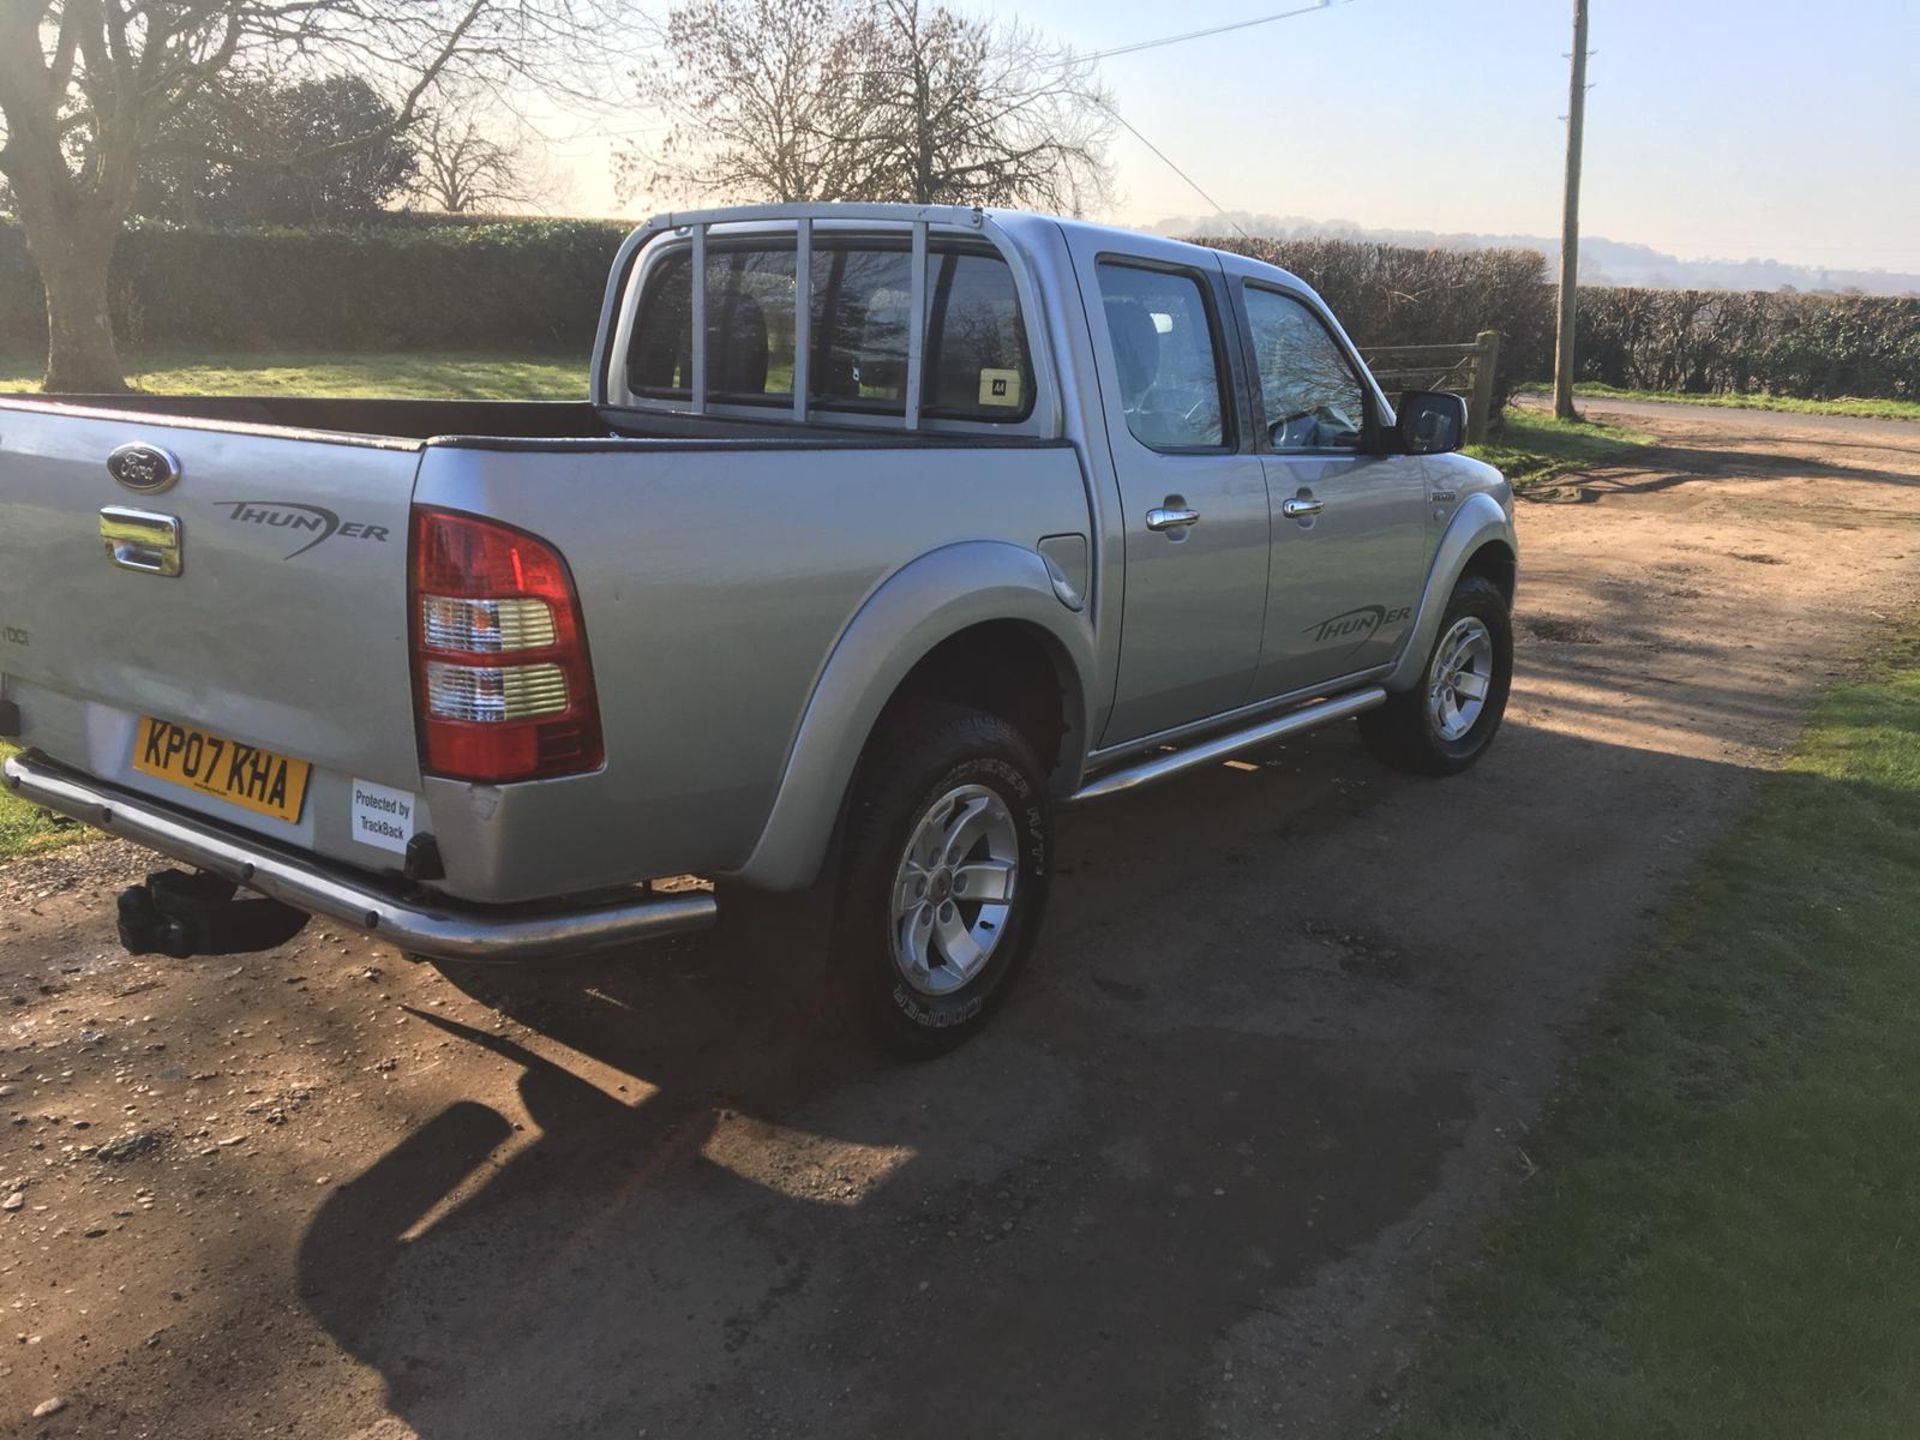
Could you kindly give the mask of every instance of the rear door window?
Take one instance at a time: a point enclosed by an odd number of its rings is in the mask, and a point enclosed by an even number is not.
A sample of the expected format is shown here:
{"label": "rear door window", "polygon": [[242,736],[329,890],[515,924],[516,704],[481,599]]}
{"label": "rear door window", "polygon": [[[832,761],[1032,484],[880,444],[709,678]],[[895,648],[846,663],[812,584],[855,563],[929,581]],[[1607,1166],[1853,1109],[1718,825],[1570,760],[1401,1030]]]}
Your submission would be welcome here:
{"label": "rear door window", "polygon": [[1125,419],[1132,436],[1155,450],[1218,449],[1227,439],[1220,347],[1201,280],[1192,274],[1104,260],[1098,263],[1098,279]]}

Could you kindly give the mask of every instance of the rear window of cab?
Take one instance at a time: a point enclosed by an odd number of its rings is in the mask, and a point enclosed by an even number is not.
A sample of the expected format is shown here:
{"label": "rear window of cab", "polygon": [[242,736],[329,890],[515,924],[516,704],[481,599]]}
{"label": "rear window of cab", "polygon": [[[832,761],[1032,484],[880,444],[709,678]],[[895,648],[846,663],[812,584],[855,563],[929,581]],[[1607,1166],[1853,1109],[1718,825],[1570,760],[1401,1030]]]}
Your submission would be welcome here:
{"label": "rear window of cab", "polygon": [[[926,417],[993,423],[1023,420],[1034,406],[1032,365],[1013,276],[1004,259],[989,250],[935,245],[927,251],[925,350],[920,408]],[[904,416],[912,293],[912,252],[903,244],[837,243],[817,237],[811,253],[810,409]],[[715,403],[791,407],[795,362],[796,248],[710,244],[706,275],[708,400]],[[664,256],[647,273],[627,358],[627,385],[634,395],[681,400],[691,396],[691,251],[683,248]]]}

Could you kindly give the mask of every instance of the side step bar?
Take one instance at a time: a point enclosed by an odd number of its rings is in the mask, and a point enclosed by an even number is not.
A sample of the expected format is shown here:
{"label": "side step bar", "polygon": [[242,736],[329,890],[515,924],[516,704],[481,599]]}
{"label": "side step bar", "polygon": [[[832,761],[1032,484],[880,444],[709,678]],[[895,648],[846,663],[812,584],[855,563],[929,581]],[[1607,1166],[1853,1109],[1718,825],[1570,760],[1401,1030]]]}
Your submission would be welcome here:
{"label": "side step bar", "polygon": [[1168,753],[1157,754],[1127,767],[1103,774],[1083,785],[1066,803],[1073,804],[1114,795],[1214,763],[1245,750],[1371,710],[1387,701],[1387,690],[1373,687],[1292,711],[1241,730],[1229,732]]}
{"label": "side step bar", "polygon": [[426,898],[404,897],[345,867],[294,855],[87,778],[44,764],[30,752],[6,759],[3,769],[6,787],[23,799],[142,845],[295,908],[339,922],[406,950],[435,959],[485,961],[556,959],[619,949],[641,940],[703,929],[715,923],[718,908],[711,893],[649,894],[624,903],[579,910],[499,912]]}

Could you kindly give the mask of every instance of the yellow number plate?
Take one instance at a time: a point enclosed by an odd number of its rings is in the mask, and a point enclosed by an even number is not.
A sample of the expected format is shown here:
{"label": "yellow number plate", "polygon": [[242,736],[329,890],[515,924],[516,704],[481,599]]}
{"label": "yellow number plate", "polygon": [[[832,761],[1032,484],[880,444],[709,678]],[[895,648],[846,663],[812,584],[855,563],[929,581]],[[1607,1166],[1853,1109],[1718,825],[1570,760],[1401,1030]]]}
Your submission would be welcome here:
{"label": "yellow number plate", "polygon": [[143,717],[136,733],[133,756],[134,770],[290,823],[299,821],[311,776],[311,764],[173,722]]}

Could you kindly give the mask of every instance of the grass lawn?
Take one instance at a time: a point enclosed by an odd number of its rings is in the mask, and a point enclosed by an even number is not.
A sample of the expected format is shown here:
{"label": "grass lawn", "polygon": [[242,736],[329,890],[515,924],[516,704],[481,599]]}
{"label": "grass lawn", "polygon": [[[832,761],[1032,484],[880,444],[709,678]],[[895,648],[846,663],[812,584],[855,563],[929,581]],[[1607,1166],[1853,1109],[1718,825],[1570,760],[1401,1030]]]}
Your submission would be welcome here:
{"label": "grass lawn", "polygon": [[[84,826],[50,819],[43,812],[19,800],[0,786],[0,862],[78,842],[100,838],[98,832]],[[0,761],[15,752],[13,747],[0,742]]]}
{"label": "grass lawn", "polygon": [[[523,399],[585,399],[589,360],[584,356],[497,354],[474,352],[370,353],[153,351],[129,351],[124,357],[131,385],[155,393],[230,395],[382,396],[404,398]],[[35,355],[0,357],[0,392],[37,392],[45,360]]]}
{"label": "grass lawn", "polygon": [[1400,1440],[1478,1437],[1908,1437],[1920,1429],[1920,1000],[1914,964],[1920,865],[1920,642],[1908,641],[1883,675],[1833,691],[1785,771],[1766,780],[1753,812],[1711,852],[1665,919],[1660,938],[1602,1001],[1587,1033],[1588,1049],[1528,1153],[1538,1167],[1452,1306],[1412,1385]]}
{"label": "grass lawn", "polygon": [[1761,409],[1795,413],[1854,416],[1872,418],[1920,420],[1920,401],[1909,401],[1844,397],[1830,400],[1813,400],[1763,394],[1698,394],[1628,390],[1600,384],[1576,385],[1576,396],[1662,402],[1728,408]]}
{"label": "grass lawn", "polygon": [[1650,443],[1653,437],[1615,425],[1593,422],[1563,422],[1536,411],[1510,408],[1504,414],[1504,428],[1496,441],[1467,449],[1466,453],[1499,468],[1516,487],[1539,482],[1566,473],[1619,460],[1640,446]]}
{"label": "grass lawn", "polygon": [[[154,393],[237,395],[391,396],[409,398],[576,399],[587,393],[586,357],[465,352],[382,353],[208,352],[178,351],[129,351],[125,357],[131,384]],[[1467,452],[1498,466],[1518,485],[1616,459],[1650,438],[1618,426],[1596,423],[1563,424],[1536,412],[1509,408],[1500,441]],[[37,391],[42,365],[40,357],[0,357],[0,393]]]}

